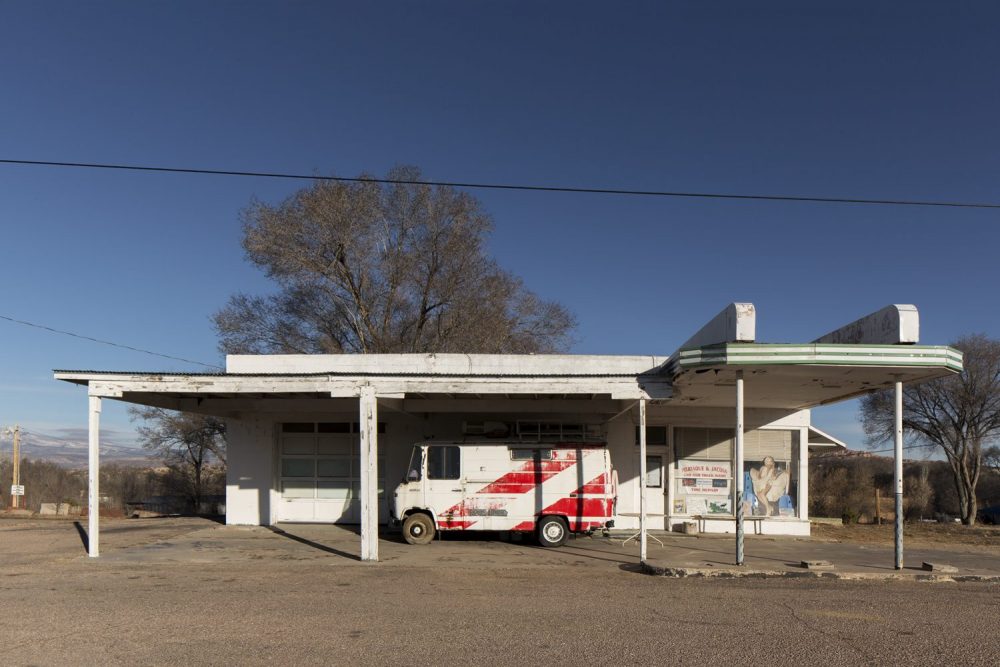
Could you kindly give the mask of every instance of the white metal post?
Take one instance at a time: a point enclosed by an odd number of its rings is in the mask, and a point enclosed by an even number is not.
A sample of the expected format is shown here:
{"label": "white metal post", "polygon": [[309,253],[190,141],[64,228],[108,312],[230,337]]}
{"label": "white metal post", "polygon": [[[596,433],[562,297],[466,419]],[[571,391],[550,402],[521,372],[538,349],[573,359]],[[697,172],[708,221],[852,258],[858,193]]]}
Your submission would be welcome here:
{"label": "white metal post", "polygon": [[645,562],[647,557],[647,508],[646,503],[647,473],[646,450],[647,445],[646,430],[646,399],[639,399],[639,432],[640,484],[639,512],[640,526],[640,562]]}
{"label": "white metal post", "polygon": [[809,489],[808,485],[809,481],[809,472],[808,427],[804,427],[799,430],[799,458],[798,481],[798,494],[795,500],[798,511],[799,520],[805,521],[809,519],[808,507]]}
{"label": "white metal post", "polygon": [[99,507],[100,503],[99,484],[99,436],[101,405],[102,401],[99,396],[89,396],[89,455],[88,470],[89,480],[88,503],[88,555],[93,558],[99,557]]}
{"label": "white metal post", "polygon": [[895,382],[895,429],[894,452],[894,482],[895,504],[895,569],[899,570],[903,568],[903,456],[902,452],[903,442],[902,416],[903,412],[903,387],[902,382]]}
{"label": "white metal post", "polygon": [[16,509],[20,507],[20,495],[16,495],[13,488],[15,486],[20,486],[20,432],[19,425],[15,424],[13,432],[13,440],[12,463],[13,470],[12,475],[11,504],[12,508]]}
{"label": "white metal post", "polygon": [[377,399],[374,387],[367,385],[360,388],[360,472],[361,514],[361,561],[378,561],[378,518],[377,445]]}
{"label": "white metal post", "polygon": [[736,418],[734,464],[734,470],[736,535],[736,565],[744,565],[744,518],[743,514],[744,478],[744,387],[743,370],[738,370],[736,376]]}

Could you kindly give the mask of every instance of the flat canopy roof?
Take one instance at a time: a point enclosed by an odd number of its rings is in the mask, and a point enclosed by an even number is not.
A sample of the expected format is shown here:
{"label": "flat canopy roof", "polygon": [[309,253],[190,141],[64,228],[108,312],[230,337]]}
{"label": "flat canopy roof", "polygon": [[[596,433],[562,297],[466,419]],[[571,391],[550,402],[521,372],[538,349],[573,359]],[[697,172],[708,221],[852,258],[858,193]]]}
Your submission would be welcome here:
{"label": "flat canopy roof", "polygon": [[[900,382],[917,382],[951,374],[961,370],[961,352],[943,346],[771,345],[734,343],[683,350],[670,360],[654,357],[601,357],[570,355],[341,355],[265,355],[239,358],[232,366],[254,371],[204,374],[56,370],[56,379],[89,386],[93,393],[139,403],[162,404],[164,399],[209,399],[348,398],[357,396],[361,385],[373,385],[380,397],[401,399],[472,398],[650,400],[665,405],[720,407],[733,405],[737,370],[744,373],[746,407],[797,410],[840,401]],[[326,371],[301,372],[320,367]]]}
{"label": "flat canopy roof", "polygon": [[946,346],[825,344],[760,344],[732,343],[682,350],[668,363],[673,387],[672,401],[688,405],[711,406],[731,406],[737,371],[743,371],[747,404],[756,407],[802,409],[833,403],[891,386],[896,381],[910,384],[962,372],[962,353]]}
{"label": "flat canopy roof", "polygon": [[430,402],[439,407],[458,398],[475,410],[471,401],[504,399],[509,407],[525,408],[532,402],[572,401],[575,407],[588,400],[590,410],[601,400],[606,411],[619,412],[621,402],[645,399],[664,406],[733,407],[737,374],[743,373],[746,407],[796,411],[848,399],[902,382],[913,384],[962,371],[962,353],[947,346],[918,346],[919,316],[913,305],[891,305],[806,344],[762,344],[754,342],[756,310],[751,303],[734,303],[726,307],[670,357],[611,355],[412,354],[230,355],[225,373],[172,373],[57,370],[55,378],[88,386],[91,394],[137,403],[220,414],[261,408],[282,399],[325,401],[358,397],[362,386],[372,386],[380,399]]}

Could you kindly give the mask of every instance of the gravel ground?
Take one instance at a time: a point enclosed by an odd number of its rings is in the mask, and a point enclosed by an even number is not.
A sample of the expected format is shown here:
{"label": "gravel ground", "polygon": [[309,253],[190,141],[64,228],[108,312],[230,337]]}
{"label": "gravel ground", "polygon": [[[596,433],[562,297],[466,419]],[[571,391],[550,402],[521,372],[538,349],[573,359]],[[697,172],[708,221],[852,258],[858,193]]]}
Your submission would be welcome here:
{"label": "gravel ground", "polygon": [[[412,559],[367,565],[344,555],[336,544],[257,529],[219,528],[197,519],[107,523],[102,532],[102,559],[82,557],[81,536],[70,522],[0,522],[0,644],[6,664],[393,664],[522,664],[529,662],[560,664],[808,664],[999,664],[1000,648],[995,629],[1000,613],[1000,586],[993,584],[816,581],[810,580],[681,580],[642,576],[629,558],[587,558],[571,550],[543,550],[509,542],[471,541],[430,545]],[[414,549],[389,542],[383,547],[389,556]]]}

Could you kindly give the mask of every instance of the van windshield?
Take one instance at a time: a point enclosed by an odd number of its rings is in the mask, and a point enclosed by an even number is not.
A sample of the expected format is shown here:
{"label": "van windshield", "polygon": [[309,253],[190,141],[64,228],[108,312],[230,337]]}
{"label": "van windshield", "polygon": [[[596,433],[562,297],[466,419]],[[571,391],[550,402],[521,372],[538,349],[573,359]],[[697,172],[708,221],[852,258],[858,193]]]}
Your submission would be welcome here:
{"label": "van windshield", "polygon": [[419,446],[415,446],[412,451],[410,461],[408,465],[406,479],[405,481],[417,481],[421,480],[422,456],[422,448]]}

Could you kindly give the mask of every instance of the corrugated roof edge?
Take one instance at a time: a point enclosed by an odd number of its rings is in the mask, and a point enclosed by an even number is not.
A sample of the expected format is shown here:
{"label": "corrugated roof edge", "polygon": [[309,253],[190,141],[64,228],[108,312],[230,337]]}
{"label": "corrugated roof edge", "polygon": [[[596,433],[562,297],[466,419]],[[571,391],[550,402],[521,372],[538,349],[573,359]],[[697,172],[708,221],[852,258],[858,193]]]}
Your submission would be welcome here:
{"label": "corrugated roof edge", "polygon": [[643,377],[661,376],[661,373],[603,373],[599,374],[587,373],[575,374],[571,373],[549,374],[540,373],[530,374],[477,373],[473,374],[441,373],[374,372],[321,372],[299,373],[213,373],[158,371],[119,371],[52,369],[54,374],[100,375],[127,376],[164,376],[187,377],[324,377],[328,376],[345,377],[363,376],[364,377],[506,377],[515,378],[548,377]]}

